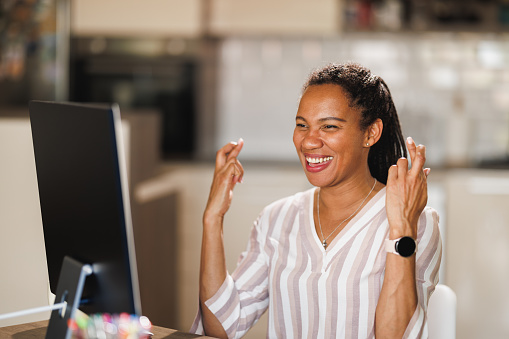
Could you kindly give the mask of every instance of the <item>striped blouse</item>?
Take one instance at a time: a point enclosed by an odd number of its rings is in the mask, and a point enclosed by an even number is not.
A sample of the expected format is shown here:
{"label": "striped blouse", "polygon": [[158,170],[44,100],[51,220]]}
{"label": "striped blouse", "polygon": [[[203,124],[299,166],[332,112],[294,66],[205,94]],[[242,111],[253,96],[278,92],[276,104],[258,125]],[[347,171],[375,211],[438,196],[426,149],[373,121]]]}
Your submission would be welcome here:
{"label": "striped blouse", "polygon": [[[222,324],[229,338],[240,338],[251,328],[268,308],[269,316],[267,338],[374,338],[374,328],[375,312],[384,277],[386,256],[384,241],[390,235],[385,206],[385,187],[376,194],[333,240],[325,251],[316,232],[313,218],[314,188],[275,202],[265,208],[256,221],[252,230],[246,251],[242,253],[236,270],[227,277],[215,295],[205,303]],[[441,242],[438,225],[438,215],[432,208],[426,207],[420,216],[418,227],[416,266],[418,305],[405,333],[405,338],[427,338],[426,310],[429,298],[437,283],[441,254]],[[199,311],[191,331],[200,334],[204,333]]]}

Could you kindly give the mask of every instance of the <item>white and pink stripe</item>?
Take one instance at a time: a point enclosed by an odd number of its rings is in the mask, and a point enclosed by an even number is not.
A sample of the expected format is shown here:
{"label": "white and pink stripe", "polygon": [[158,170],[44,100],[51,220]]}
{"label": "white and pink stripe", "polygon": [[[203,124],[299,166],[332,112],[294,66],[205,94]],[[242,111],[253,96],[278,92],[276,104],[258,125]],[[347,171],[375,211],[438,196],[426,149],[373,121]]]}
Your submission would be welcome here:
{"label": "white and pink stripe", "polygon": [[[276,338],[374,338],[375,311],[382,285],[385,268],[384,240],[388,237],[389,231],[385,209],[385,188],[378,192],[344,228],[325,251],[316,232],[313,218],[314,188],[271,204],[264,209],[255,223],[249,241],[247,250],[241,255],[237,269],[228,277],[215,295],[205,303],[219,320],[230,338],[241,338],[268,308],[269,318],[267,337]],[[416,258],[416,274],[419,303],[405,333],[406,338],[419,338],[427,333],[426,314],[428,299],[437,284],[441,253],[441,243],[438,225],[438,214],[427,206],[419,219],[418,232],[418,250]],[[191,331],[202,334],[201,314],[198,314]]]}

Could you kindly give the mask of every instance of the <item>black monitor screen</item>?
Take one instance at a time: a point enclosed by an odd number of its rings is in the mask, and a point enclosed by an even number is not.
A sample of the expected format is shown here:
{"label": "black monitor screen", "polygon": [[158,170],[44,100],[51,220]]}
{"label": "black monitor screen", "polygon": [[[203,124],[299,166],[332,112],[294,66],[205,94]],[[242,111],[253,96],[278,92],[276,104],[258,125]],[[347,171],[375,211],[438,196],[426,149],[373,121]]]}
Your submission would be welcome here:
{"label": "black monitor screen", "polygon": [[86,279],[80,309],[86,313],[104,312],[117,313],[124,312],[141,314],[130,211],[120,121],[120,114],[117,105],[90,105],[32,101],[29,107],[46,252],[51,291],[55,293],[63,258],[67,255],[83,263],[92,265],[93,274]]}

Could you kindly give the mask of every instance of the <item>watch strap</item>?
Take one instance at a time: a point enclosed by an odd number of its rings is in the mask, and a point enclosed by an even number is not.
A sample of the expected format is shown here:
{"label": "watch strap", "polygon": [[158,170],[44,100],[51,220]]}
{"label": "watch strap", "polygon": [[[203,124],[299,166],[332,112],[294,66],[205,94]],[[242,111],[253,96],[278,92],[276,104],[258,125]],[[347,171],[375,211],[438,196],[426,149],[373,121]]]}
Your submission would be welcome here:
{"label": "watch strap", "polygon": [[391,253],[399,255],[399,254],[396,250],[396,242],[399,241],[400,238],[392,240],[388,239],[385,239],[385,250],[387,253]]}
{"label": "watch strap", "polygon": [[[400,240],[404,238],[410,238],[408,237],[399,237],[401,238],[393,239],[394,240],[389,239],[385,239],[385,244],[384,242],[385,247],[385,251],[388,253],[392,253],[397,255],[402,256],[397,250],[397,245]],[[417,252],[417,244],[415,241],[415,249],[413,253]]]}

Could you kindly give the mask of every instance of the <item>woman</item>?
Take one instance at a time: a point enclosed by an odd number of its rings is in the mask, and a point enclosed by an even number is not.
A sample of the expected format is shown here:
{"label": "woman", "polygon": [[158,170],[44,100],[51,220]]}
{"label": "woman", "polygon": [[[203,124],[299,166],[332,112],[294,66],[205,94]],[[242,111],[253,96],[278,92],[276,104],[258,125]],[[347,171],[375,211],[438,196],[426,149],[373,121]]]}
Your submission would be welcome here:
{"label": "woman", "polygon": [[237,158],[243,146],[243,141],[227,144],[217,152],[215,172],[210,194],[203,218],[203,232],[200,277],[200,311],[192,331],[218,337],[242,337],[268,308],[269,314],[268,337],[307,338],[414,338],[427,337],[426,312],[428,299],[438,281],[441,248],[437,213],[426,206],[428,168],[424,169],[425,147],[407,139],[407,145],[412,165],[410,169],[396,111],[388,87],[382,79],[357,64],[332,64],[311,74],[304,88],[297,113],[293,140],[307,178],[315,188],[275,202],[264,209],[255,223],[248,244],[234,273],[229,275],[226,268],[222,238],[222,222],[231,202],[234,185],[242,181],[244,170]]}

